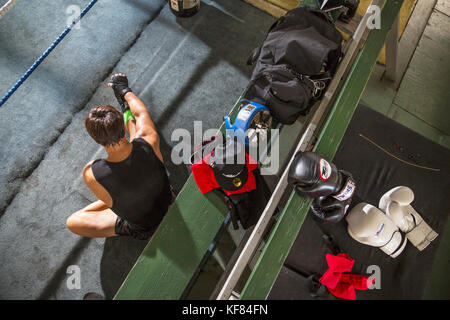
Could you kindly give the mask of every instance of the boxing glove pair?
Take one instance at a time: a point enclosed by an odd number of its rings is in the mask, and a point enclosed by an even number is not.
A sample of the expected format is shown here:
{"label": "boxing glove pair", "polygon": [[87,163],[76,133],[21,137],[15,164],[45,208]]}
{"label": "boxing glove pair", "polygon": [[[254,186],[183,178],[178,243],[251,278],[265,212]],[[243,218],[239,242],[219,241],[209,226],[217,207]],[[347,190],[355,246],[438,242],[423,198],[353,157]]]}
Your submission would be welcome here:
{"label": "boxing glove pair", "polygon": [[348,214],[346,218],[348,225],[348,231],[351,237],[361,243],[380,248],[384,252],[393,258],[397,257],[404,249],[408,240],[421,251],[427,247],[438,235],[422,218],[411,205],[414,198],[413,192],[409,187],[401,186],[392,189],[382,196],[379,203],[379,208],[366,203],[361,203],[355,206]]}
{"label": "boxing glove pair", "polygon": [[298,152],[294,157],[293,161],[289,169],[288,178],[288,183],[292,185],[299,194],[314,199],[311,208],[314,215],[324,222],[328,222],[335,223],[341,220],[346,214],[356,187],[355,181],[350,173],[342,170],[338,170],[334,164],[327,161],[318,155],[312,152]]}

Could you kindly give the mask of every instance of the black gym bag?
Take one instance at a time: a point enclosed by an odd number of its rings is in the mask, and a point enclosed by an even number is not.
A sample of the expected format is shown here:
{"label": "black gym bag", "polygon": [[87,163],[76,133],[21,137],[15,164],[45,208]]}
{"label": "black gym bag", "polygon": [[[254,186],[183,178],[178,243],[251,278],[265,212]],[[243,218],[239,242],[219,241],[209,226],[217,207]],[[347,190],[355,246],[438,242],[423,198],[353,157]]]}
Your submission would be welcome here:
{"label": "black gym bag", "polygon": [[305,6],[296,8],[288,12],[271,26],[264,42],[261,47],[256,48],[247,62],[250,65],[255,65],[249,84],[246,89],[244,95],[246,99],[258,102],[268,107],[273,117],[283,124],[293,124],[299,115],[306,115],[316,100],[320,99],[336,69],[341,55],[341,48],[342,36],[329,19],[326,14],[314,8]]}

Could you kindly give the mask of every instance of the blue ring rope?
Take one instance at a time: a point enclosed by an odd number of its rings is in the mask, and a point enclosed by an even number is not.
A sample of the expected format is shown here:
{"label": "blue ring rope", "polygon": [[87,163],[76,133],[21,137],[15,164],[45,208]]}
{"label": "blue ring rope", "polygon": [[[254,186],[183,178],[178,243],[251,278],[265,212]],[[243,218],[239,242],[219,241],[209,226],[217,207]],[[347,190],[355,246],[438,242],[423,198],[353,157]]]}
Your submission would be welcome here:
{"label": "blue ring rope", "polygon": [[53,50],[65,37],[72,29],[85,15],[95,4],[99,0],[92,0],[82,11],[79,17],[73,20],[70,26],[67,26],[63,32],[59,36],[50,46],[33,64],[21,77],[9,91],[1,98],[0,103],[0,108],[12,95],[23,83],[31,74],[44,60]]}

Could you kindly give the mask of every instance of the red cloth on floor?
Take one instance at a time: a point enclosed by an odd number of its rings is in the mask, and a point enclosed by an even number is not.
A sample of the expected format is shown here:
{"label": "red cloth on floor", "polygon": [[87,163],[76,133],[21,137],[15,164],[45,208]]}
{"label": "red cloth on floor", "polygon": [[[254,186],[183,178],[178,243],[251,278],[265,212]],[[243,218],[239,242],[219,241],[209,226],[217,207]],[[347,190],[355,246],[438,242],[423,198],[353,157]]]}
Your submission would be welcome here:
{"label": "red cloth on floor", "polygon": [[344,253],[340,253],[336,256],[329,254],[325,255],[329,268],[319,280],[320,283],[327,287],[330,293],[339,298],[351,300],[356,300],[356,296],[355,289],[360,290],[367,290],[368,288],[367,283],[368,277],[354,274],[342,274],[351,270],[355,261]]}

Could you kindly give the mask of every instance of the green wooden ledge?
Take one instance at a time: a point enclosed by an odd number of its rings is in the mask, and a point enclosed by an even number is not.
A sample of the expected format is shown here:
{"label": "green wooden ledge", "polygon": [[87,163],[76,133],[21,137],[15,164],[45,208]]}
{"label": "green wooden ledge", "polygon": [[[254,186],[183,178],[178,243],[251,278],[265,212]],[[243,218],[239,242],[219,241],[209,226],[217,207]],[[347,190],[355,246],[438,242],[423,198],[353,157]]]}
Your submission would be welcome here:
{"label": "green wooden ledge", "polygon": [[[403,4],[403,0],[387,0],[381,11],[381,29],[371,31],[363,48],[359,54],[350,72],[316,143],[314,150],[328,160],[332,160],[343,137],[365,87],[388,34]],[[256,264],[240,296],[242,300],[266,299],[298,234],[311,205],[312,200],[303,198],[292,192],[288,201],[268,239],[267,243]]]}

